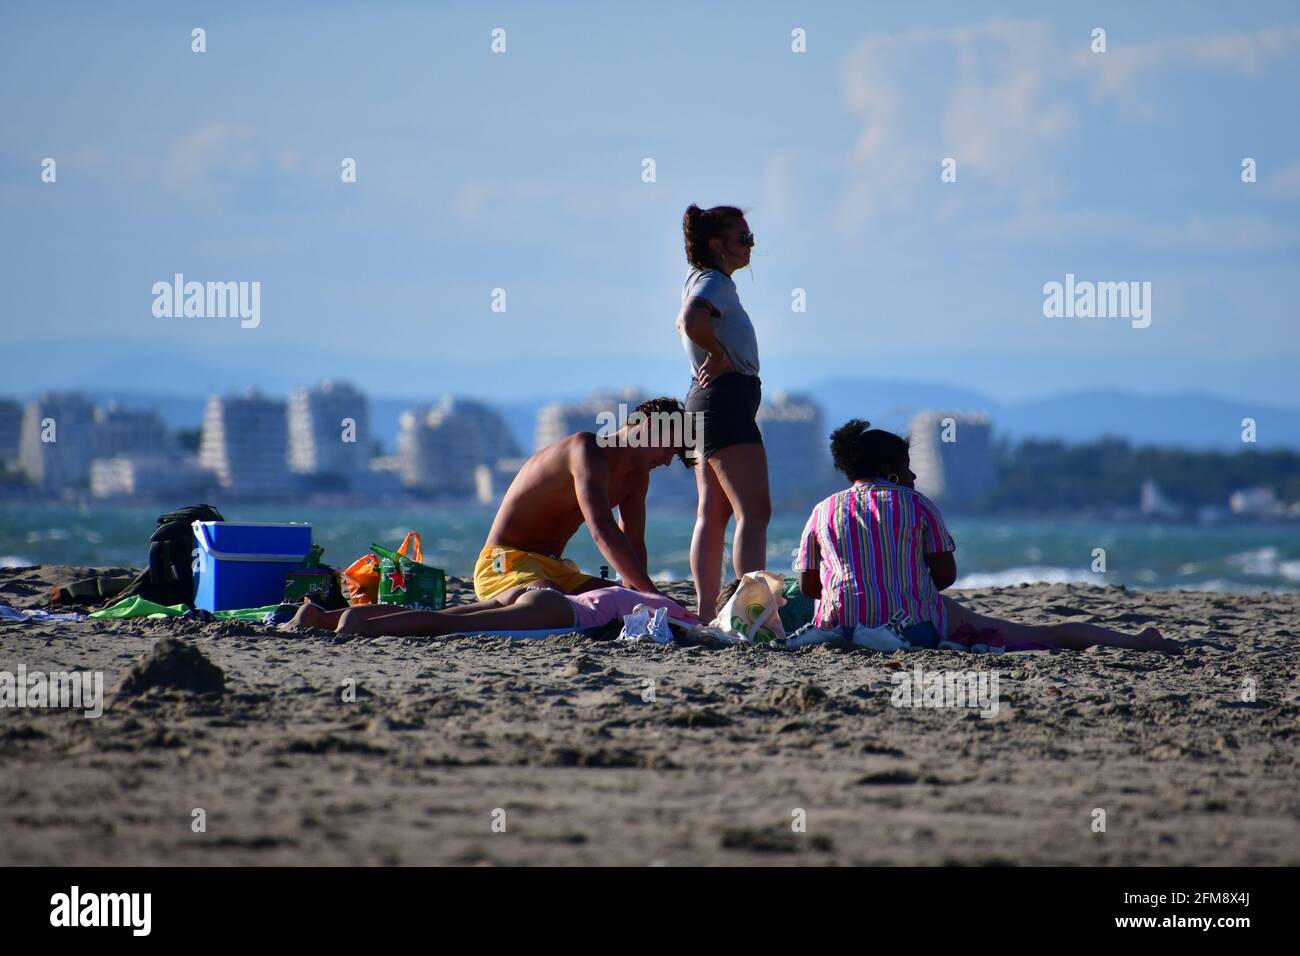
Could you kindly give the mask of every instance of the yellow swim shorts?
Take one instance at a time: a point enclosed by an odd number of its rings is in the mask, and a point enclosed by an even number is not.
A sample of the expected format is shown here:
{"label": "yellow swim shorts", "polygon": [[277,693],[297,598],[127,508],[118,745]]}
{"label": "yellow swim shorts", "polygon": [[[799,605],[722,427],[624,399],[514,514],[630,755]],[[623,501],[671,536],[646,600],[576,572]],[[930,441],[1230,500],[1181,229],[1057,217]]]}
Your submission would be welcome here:
{"label": "yellow swim shorts", "polygon": [[570,560],[548,556],[498,545],[487,545],[482,549],[475,565],[473,579],[476,596],[482,601],[511,588],[546,581],[554,582],[564,593],[571,593],[588,582],[602,580],[581,572],[576,563]]}

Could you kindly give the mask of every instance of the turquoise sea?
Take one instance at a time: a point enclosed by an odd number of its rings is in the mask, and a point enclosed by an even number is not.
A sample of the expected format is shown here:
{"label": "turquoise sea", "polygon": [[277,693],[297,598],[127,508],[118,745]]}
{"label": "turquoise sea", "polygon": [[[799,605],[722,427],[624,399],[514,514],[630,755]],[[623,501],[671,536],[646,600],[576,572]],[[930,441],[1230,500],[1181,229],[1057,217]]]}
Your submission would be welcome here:
{"label": "turquoise sea", "polygon": [[[949,526],[958,544],[959,588],[1027,582],[1088,582],[1151,589],[1176,588],[1233,592],[1300,591],[1300,524],[1194,526],[1085,521],[954,517]],[[455,575],[468,576],[494,515],[485,507],[330,508],[277,505],[242,505],[221,510],[232,521],[309,521],[316,542],[326,548],[325,561],[342,568],[364,552],[372,541],[394,547],[409,529],[421,532],[427,560]],[[0,566],[53,563],[92,566],[141,566],[147,558],[147,540],[163,507],[143,506],[101,508],[60,505],[0,505]],[[694,517],[684,513],[651,514],[647,535],[652,576],[660,580],[689,578],[688,550]],[[769,569],[788,570],[805,519],[785,514],[774,518],[769,534]],[[598,574],[602,559],[584,529],[577,532],[568,555],[588,571]],[[1106,573],[1092,572],[1095,548],[1105,548]]]}

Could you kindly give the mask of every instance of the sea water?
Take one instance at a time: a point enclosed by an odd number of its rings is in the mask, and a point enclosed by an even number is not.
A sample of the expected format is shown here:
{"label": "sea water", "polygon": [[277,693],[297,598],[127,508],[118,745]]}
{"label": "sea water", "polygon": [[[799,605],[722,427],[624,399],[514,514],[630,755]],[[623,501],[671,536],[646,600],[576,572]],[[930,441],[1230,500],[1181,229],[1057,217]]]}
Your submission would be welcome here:
{"label": "sea water", "polygon": [[[1231,592],[1300,591],[1300,523],[1209,526],[957,516],[948,521],[957,545],[958,587],[1004,586],[1035,582],[1117,584],[1144,589],[1189,589]],[[373,542],[395,547],[409,529],[421,533],[426,561],[457,576],[469,576],[495,513],[481,506],[360,508],[233,504],[222,511],[230,521],[308,521],[328,563],[341,569],[363,554]],[[0,567],[52,563],[96,567],[145,565],[149,539],[162,506],[89,506],[0,504]],[[694,518],[687,512],[651,512],[646,535],[652,576],[658,580],[689,579],[689,547]],[[775,515],[769,529],[768,569],[789,571],[806,515]],[[584,529],[577,531],[567,555],[593,575],[606,563]],[[1100,549],[1106,570],[1098,570]]]}

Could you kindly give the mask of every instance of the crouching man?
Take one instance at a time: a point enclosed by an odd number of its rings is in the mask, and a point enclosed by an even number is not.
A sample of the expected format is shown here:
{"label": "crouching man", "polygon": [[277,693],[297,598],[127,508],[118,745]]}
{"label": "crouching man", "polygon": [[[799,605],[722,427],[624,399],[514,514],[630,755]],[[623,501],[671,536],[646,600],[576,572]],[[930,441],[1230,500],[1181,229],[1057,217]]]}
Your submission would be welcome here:
{"label": "crouching man", "polygon": [[562,556],[572,536],[585,522],[598,549],[626,586],[650,594],[659,594],[649,576],[645,539],[646,499],[651,471],[679,457],[688,468],[694,464],[693,450],[686,447],[693,430],[686,427],[686,411],[675,398],[657,398],[639,404],[620,429],[606,433],[576,432],[536,452],[525,463],[507,491],[475,565],[474,588],[480,602],[508,589],[534,583],[551,582],[569,595],[607,586],[612,583],[583,573],[574,562]]}

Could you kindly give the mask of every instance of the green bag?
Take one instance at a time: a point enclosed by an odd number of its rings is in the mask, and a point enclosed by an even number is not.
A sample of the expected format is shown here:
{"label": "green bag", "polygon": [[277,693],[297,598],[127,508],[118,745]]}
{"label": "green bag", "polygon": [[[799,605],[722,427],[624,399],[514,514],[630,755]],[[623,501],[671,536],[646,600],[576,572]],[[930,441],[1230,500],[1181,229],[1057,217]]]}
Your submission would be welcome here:
{"label": "green bag", "polygon": [[784,591],[786,602],[779,610],[780,619],[787,635],[792,635],[800,628],[812,622],[814,614],[815,601],[802,593],[796,576],[787,582]]}
{"label": "green bag", "polygon": [[320,560],[325,550],[321,546],[314,544],[299,568],[287,573],[283,603],[300,603],[309,591],[318,588],[329,594],[330,580],[335,574],[334,570],[322,564]]}
{"label": "green bag", "polygon": [[409,532],[401,547],[395,552],[375,544],[370,549],[380,558],[378,603],[404,606],[411,609],[442,610],[446,605],[446,580],[444,571],[422,563],[422,549],[418,532]]}

